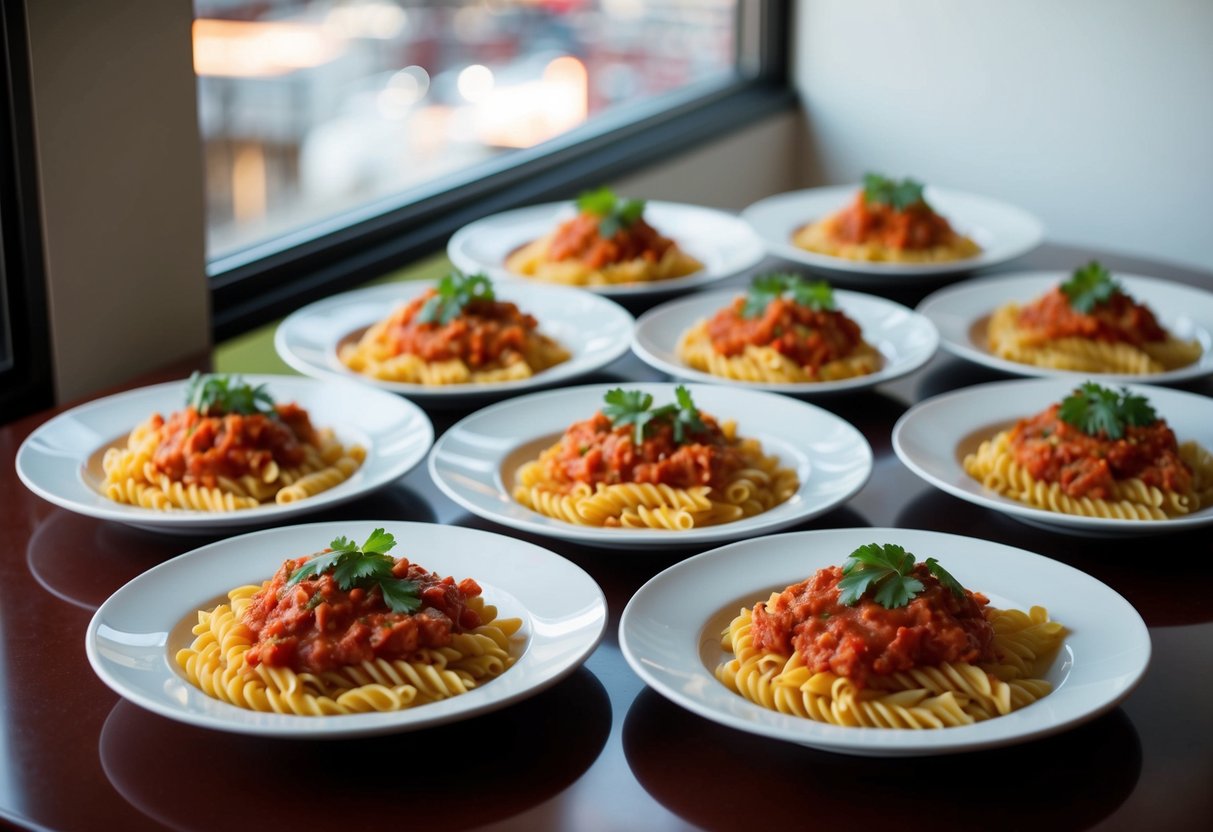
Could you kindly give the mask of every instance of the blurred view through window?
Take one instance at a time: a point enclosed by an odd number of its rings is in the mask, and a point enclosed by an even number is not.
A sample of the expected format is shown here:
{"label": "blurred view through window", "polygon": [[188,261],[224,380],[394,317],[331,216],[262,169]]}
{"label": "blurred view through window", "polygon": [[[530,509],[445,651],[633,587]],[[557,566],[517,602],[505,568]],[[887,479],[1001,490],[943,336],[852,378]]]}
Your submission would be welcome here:
{"label": "blurred view through window", "polygon": [[476,0],[437,2],[398,0],[195,0],[194,56],[207,179],[209,259],[215,259],[391,197],[492,158],[542,143],[608,111],[617,113],[658,96],[736,77],[737,0]]}

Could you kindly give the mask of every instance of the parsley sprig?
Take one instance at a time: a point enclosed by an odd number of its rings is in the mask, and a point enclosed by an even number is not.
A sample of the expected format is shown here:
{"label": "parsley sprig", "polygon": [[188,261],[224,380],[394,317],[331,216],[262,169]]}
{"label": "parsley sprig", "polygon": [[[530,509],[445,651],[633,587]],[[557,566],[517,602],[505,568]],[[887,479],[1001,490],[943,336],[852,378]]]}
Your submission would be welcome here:
{"label": "parsley sprig", "polygon": [[646,204],[644,200],[618,198],[610,188],[604,187],[581,193],[575,203],[580,212],[600,217],[598,232],[603,239],[610,239],[621,230],[629,227],[641,218]]}
{"label": "parsley sprig", "polygon": [[754,318],[762,314],[770,303],[786,294],[790,294],[795,303],[816,310],[832,310],[836,308],[833,290],[826,281],[809,281],[794,273],[771,273],[753,278],[740,314],[745,318]]}
{"label": "parsley sprig", "polygon": [[917,203],[925,201],[923,194],[925,185],[911,178],[895,180],[876,173],[869,172],[865,174],[863,182],[865,200],[870,203],[885,204],[896,210],[903,210]]}
{"label": "parsley sprig", "polygon": [[699,432],[705,430],[705,426],[687,388],[680,385],[675,390],[676,402],[652,409],[653,395],[642,391],[617,388],[605,393],[602,412],[616,427],[631,424],[635,426],[634,439],[635,444],[642,444],[647,426],[653,422],[667,421],[671,423],[675,442],[683,443],[688,431]]}
{"label": "parsley sprig", "polygon": [[[912,576],[916,557],[897,544],[873,544],[859,546],[843,565],[843,577],[839,582],[839,603],[849,606],[855,605],[870,590],[874,590],[873,600],[888,609],[904,606],[924,589],[922,582]],[[925,564],[929,572],[937,578],[943,586],[959,598],[964,598],[964,588],[933,558],[927,558]]]}
{"label": "parsley sprig", "polygon": [[429,298],[417,313],[416,320],[420,323],[436,322],[442,325],[448,324],[457,317],[468,304],[475,300],[495,300],[495,294],[490,279],[482,273],[467,275],[454,271],[441,278],[436,287],[437,294]]}
{"label": "parsley sprig", "polygon": [[414,613],[421,607],[418,583],[412,581],[396,578],[391,570],[396,560],[386,553],[396,545],[395,537],[380,528],[375,530],[361,547],[343,536],[330,542],[331,550],[312,557],[289,578],[287,586],[295,585],[307,577],[318,576],[330,571],[340,588],[347,591],[357,587],[368,589],[378,586],[388,607],[396,613]]}
{"label": "parsley sprig", "polygon": [[274,400],[266,390],[264,384],[253,386],[244,381],[238,376],[194,372],[188,381],[186,391],[186,402],[204,416],[230,414],[249,415],[259,413],[272,416],[277,416]]}
{"label": "parsley sprig", "polygon": [[1131,393],[1125,387],[1118,392],[1093,382],[1086,382],[1062,401],[1058,413],[1061,420],[1076,427],[1087,435],[1095,436],[1102,432],[1110,439],[1115,440],[1123,437],[1126,426],[1143,427],[1158,421],[1157,413],[1145,397]]}
{"label": "parsley sprig", "polygon": [[1061,290],[1066,296],[1070,305],[1075,311],[1085,314],[1090,313],[1097,304],[1106,302],[1115,294],[1123,291],[1121,285],[1113,279],[1109,270],[1097,261],[1093,260],[1086,265],[1076,269],[1068,280],[1060,285]]}

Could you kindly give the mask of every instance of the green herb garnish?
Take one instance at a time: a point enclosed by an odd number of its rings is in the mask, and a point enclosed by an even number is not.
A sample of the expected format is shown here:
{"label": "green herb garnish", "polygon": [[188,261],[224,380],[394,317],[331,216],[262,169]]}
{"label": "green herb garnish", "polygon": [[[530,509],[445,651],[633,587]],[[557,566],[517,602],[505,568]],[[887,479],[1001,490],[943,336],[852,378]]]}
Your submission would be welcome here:
{"label": "green herb garnish", "polygon": [[347,591],[357,587],[368,589],[378,586],[386,603],[392,611],[399,613],[414,613],[421,607],[418,583],[412,581],[396,578],[391,570],[396,560],[386,553],[395,546],[394,536],[376,528],[361,548],[343,536],[330,542],[331,550],[312,557],[292,574],[286,586],[295,585],[307,577],[320,575],[330,571],[341,590]]}
{"label": "green herb garnish", "polygon": [[1086,382],[1062,401],[1058,413],[1059,419],[1094,437],[1101,432],[1113,440],[1122,438],[1126,426],[1143,427],[1154,423],[1158,418],[1156,412],[1145,397],[1131,393],[1124,387],[1119,393],[1093,382]]}
{"label": "green herb garnish", "polygon": [[263,385],[253,386],[245,382],[238,376],[232,376],[194,372],[187,383],[186,396],[187,405],[194,407],[201,416],[232,414],[247,415],[259,413],[272,416],[277,415],[274,401]]}
{"label": "green herb garnish", "polygon": [[817,310],[832,310],[836,308],[833,290],[826,281],[809,281],[794,273],[772,273],[753,278],[740,314],[745,318],[753,318],[761,315],[772,301],[788,293],[797,304]]}
{"label": "green herb garnish", "polygon": [[1072,309],[1084,314],[1090,313],[1097,304],[1107,302],[1114,294],[1124,291],[1119,283],[1112,278],[1111,272],[1097,261],[1093,260],[1086,265],[1075,270],[1070,279],[1060,285],[1060,289],[1066,296]]}
{"label": "green herb garnish", "polygon": [[921,202],[925,204],[923,193],[925,185],[908,177],[900,181],[888,178],[880,174],[870,172],[865,174],[863,182],[865,200],[871,203],[888,205],[895,210],[902,210]]}
{"label": "green herb garnish", "polygon": [[416,319],[419,323],[427,323],[436,322],[442,325],[446,325],[456,318],[469,303],[475,300],[492,301],[495,297],[493,287],[489,278],[482,273],[467,275],[457,272],[451,272],[442,278],[436,287],[437,294],[428,299],[417,314]]}
{"label": "green herb garnish", "polygon": [[[904,606],[924,589],[923,583],[912,576],[916,558],[902,547],[894,544],[879,545],[874,543],[858,547],[843,565],[843,577],[839,582],[839,603],[849,606],[856,604],[870,588],[875,590],[874,601],[889,609]],[[943,586],[959,598],[964,598],[964,588],[933,558],[928,558],[925,564],[930,573],[936,577]]]}
{"label": "green herb garnish", "polygon": [[628,228],[642,216],[646,204],[644,200],[629,199],[625,200],[618,198],[610,188],[604,187],[582,193],[576,201],[577,208],[583,213],[600,217],[598,232],[603,239],[613,238],[620,230]]}
{"label": "green herb garnish", "polygon": [[646,428],[650,423],[664,421],[671,423],[675,442],[682,443],[688,431],[699,432],[704,430],[705,426],[687,388],[681,385],[675,390],[676,402],[652,409],[653,398],[651,394],[636,390],[625,391],[621,388],[610,390],[604,396],[605,404],[601,412],[616,426],[631,424],[635,426],[634,441],[637,445],[643,442]]}

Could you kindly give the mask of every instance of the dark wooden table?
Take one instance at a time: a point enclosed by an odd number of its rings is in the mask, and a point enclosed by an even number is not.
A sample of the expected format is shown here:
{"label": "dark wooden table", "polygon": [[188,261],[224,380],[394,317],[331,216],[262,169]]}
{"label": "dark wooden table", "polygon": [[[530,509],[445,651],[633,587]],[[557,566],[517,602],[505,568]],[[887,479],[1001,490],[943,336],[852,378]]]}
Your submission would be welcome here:
{"label": "dark wooden table", "polygon": [[[823,828],[858,822],[871,829],[1213,829],[1213,535],[1208,531],[1146,538],[1092,540],[1042,531],[937,491],[919,480],[897,460],[890,445],[890,427],[909,405],[940,392],[1003,377],[942,354],[915,375],[876,390],[817,402],[858,426],[874,448],[876,466],[870,482],[850,503],[798,528],[889,526],[942,530],[1007,543],[1069,563],[1110,585],[1136,606],[1150,628],[1154,653],[1145,680],[1121,707],[1099,719],[1056,737],[1000,750],[934,758],[883,760],[842,756],[743,734],[690,714],[645,687],[620,655],[617,618],[634,591],[656,573],[693,552],[615,553],[529,537],[581,565],[602,585],[611,611],[606,637],[584,666],[555,687],[514,706],[450,726],[358,741],[278,741],[219,733],[175,723],[121,700],[94,676],[84,656],[84,628],[101,601],[140,572],[210,540],[163,536],[71,514],[24,490],[11,463],[20,443],[51,411],[0,428],[0,446],[7,461],[0,478],[0,818],[20,827],[72,830],[221,829],[450,829],[454,828],[628,830]],[[308,519],[406,519],[464,525],[518,534],[470,516],[439,492],[423,466],[377,494]],[[1153,275],[1213,289],[1213,275],[1105,254],[1101,261],[1122,272]],[[1092,252],[1051,245],[1023,259],[1014,268],[1072,269]],[[629,355],[589,381],[658,379],[658,375]],[[936,286],[882,293],[911,306]],[[463,413],[432,413],[440,432]],[[139,384],[184,376],[184,368],[173,368]],[[1187,388],[1210,396],[1213,388],[1204,380]]]}

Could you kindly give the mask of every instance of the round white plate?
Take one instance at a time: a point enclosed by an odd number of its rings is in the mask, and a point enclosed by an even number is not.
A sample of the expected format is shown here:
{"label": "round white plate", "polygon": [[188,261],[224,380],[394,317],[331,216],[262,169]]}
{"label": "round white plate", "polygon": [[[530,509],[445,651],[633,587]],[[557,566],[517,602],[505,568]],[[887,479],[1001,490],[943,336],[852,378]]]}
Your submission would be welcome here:
{"label": "round white plate", "polygon": [[939,330],[942,348],[962,358],[1010,374],[1029,376],[1066,376],[1081,380],[1095,376],[1108,381],[1136,381],[1154,383],[1173,383],[1207,375],[1213,371],[1213,293],[1196,288],[1154,278],[1117,274],[1113,276],[1135,300],[1150,307],[1164,327],[1178,338],[1198,340],[1203,350],[1200,360],[1191,365],[1156,374],[1134,375],[1080,373],[1035,366],[1007,360],[990,353],[986,340],[986,321],[998,307],[1010,302],[1026,305],[1071,276],[1069,272],[1020,273],[979,279],[945,288],[931,294],[918,305],[917,311],[931,320]]}
{"label": "round white plate", "polygon": [[[650,200],[646,203],[645,219],[662,234],[672,239],[685,251],[705,265],[702,270],[683,277],[616,285],[582,287],[588,291],[609,296],[638,296],[688,290],[736,274],[757,264],[765,255],[763,244],[747,224],[733,214],[707,207]],[[446,251],[452,263],[465,272],[487,272],[491,277],[537,282],[505,270],[504,261],[516,249],[551,232],[561,222],[574,216],[577,211],[570,201],[526,207],[486,217],[462,228],[451,237]]]}
{"label": "round white plate", "polygon": [[[1151,650],[1149,634],[1138,612],[1121,596],[1104,584],[1072,567],[1023,550],[978,539],[921,530],[864,528],[789,533],[739,542],[681,561],[650,580],[632,597],[621,618],[619,640],[624,657],[645,682],[673,702],[701,716],[739,730],[835,752],[868,756],[919,756],[968,751],[1013,744],[1063,731],[1108,711],[1130,694],[1147,667]],[[904,730],[832,726],[766,709],[729,690],[713,676],[716,665],[731,656],[720,649],[720,634],[742,606],[749,606],[829,565],[841,565],[856,547],[874,542],[900,544],[921,560],[935,556],[966,588],[986,594],[994,607],[1024,609],[1041,604],[1070,631],[1058,656],[1045,676],[1055,687],[1048,696],[1020,710],[973,725],[935,730]]]}
{"label": "round white plate", "polygon": [[513,399],[475,412],[450,428],[435,445],[428,462],[431,476],[440,489],[465,509],[481,517],[520,530],[596,546],[615,548],[681,547],[735,539],[776,530],[813,518],[845,502],[865,484],[874,465],[871,448],[861,433],[839,417],[805,402],[769,393],[716,386],[688,385],[697,408],[720,419],[736,418],[739,435],[760,440],[765,453],[778,456],[784,466],[795,469],[801,483],[798,491],[787,501],[766,512],[736,522],[681,531],[588,527],[573,524],[538,514],[512,498],[514,471],[559,439],[569,424],[589,418],[602,407],[604,393],[618,387],[652,393],[655,407],[675,400],[675,385],[652,383],[576,387]]}
{"label": "round white plate", "polygon": [[[1213,507],[1207,507],[1188,515],[1160,521],[1145,521],[1075,516],[1037,508],[989,491],[962,469],[963,456],[976,450],[980,442],[1015,424],[1019,419],[1035,415],[1070,394],[1079,383],[1069,379],[1040,379],[1007,381],[978,385],[928,399],[910,408],[895,424],[891,440],[896,454],[910,470],[937,488],[967,501],[999,511],[1024,522],[1057,531],[1092,536],[1160,535],[1213,524]],[[1179,442],[1194,440],[1206,448],[1213,449],[1213,398],[1160,387],[1128,385],[1128,390],[1146,397],[1175,433]]]}
{"label": "round white plate", "polygon": [[[263,530],[208,545],[168,561],[136,577],[104,602],[91,620],[86,635],[86,652],[93,669],[111,689],[135,704],[166,717],[205,728],[257,735],[319,739],[390,733],[438,725],[492,710],[542,691],[574,670],[595,649],[606,627],[606,602],[597,584],[578,566],[536,545],[492,533],[460,527],[389,521],[341,521]],[[396,712],[313,717],[254,712],[211,698],[188,682],[173,658],[177,650],[189,645],[197,610],[214,607],[233,587],[268,580],[286,559],[320,551],[339,535],[362,541],[376,528],[384,528],[398,540],[392,555],[407,558],[439,574],[474,578],[502,617],[521,617],[524,623],[512,649],[518,661],[502,675],[465,695]]]}
{"label": "round white plate", "polygon": [[129,431],[157,411],[166,416],[185,407],[186,380],[141,388],[90,402],[58,415],[37,428],[20,447],[15,461],[21,481],[38,496],[76,513],[161,532],[194,534],[280,523],[360,497],[404,475],[424,458],[434,439],[431,421],[417,406],[394,395],[349,382],[324,382],[292,376],[246,375],[241,378],[254,385],[266,384],[268,392],[278,402],[296,402],[307,410],[314,426],[332,428],[343,444],[360,444],[368,451],[364,463],[349,480],[309,498],[284,505],[270,504],[234,512],[210,512],[186,510],[160,511],[110,501],[98,489],[104,477],[99,463],[106,447],[123,444]]}
{"label": "round white plate", "polygon": [[838,290],[834,293],[839,308],[860,325],[865,340],[879,350],[884,359],[884,365],[878,372],[864,376],[831,381],[786,383],[736,381],[691,368],[677,356],[677,345],[684,332],[702,319],[709,318],[743,292],[730,290],[696,294],[658,306],[641,316],[635,327],[632,345],[633,351],[650,366],[674,376],[698,382],[731,385],[796,395],[828,394],[870,387],[906,375],[926,363],[937,349],[938,335],[934,326],[924,317],[897,303],[871,295]]}
{"label": "round white plate", "polygon": [[426,403],[459,401],[494,394],[501,395],[566,382],[604,367],[626,352],[634,321],[630,313],[608,299],[570,287],[529,285],[510,280],[494,284],[497,298],[515,303],[521,311],[537,318],[540,332],[558,341],[572,354],[570,360],[518,381],[431,386],[374,379],[349,370],[338,358],[338,344],[388,315],[399,305],[409,301],[436,284],[431,280],[375,286],[336,295],[301,308],[284,319],[275,332],[275,349],[285,362],[303,374],[322,379],[336,378],[356,381],[401,394]]}
{"label": "round white plate", "polygon": [[1012,260],[1037,247],[1043,241],[1043,224],[1025,210],[985,197],[927,186],[925,197],[934,209],[947,219],[956,231],[972,238],[983,249],[978,255],[960,260],[940,263],[901,263],[857,261],[808,251],[792,244],[791,239],[796,230],[845,207],[862,186],[857,184],[809,189],[779,194],[761,200],[743,210],[742,216],[756,231],[772,254],[834,273],[832,279],[838,282],[880,283],[894,277],[898,283],[945,274],[974,271]]}

